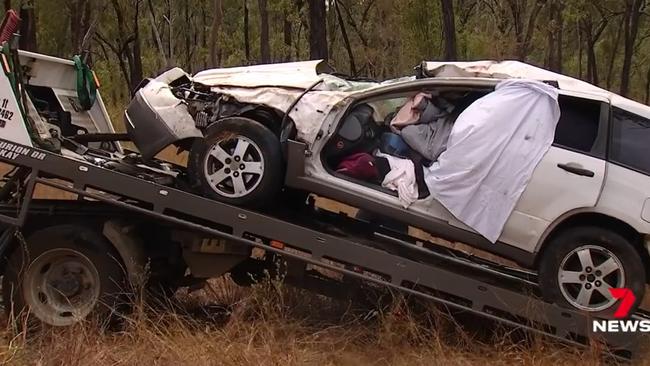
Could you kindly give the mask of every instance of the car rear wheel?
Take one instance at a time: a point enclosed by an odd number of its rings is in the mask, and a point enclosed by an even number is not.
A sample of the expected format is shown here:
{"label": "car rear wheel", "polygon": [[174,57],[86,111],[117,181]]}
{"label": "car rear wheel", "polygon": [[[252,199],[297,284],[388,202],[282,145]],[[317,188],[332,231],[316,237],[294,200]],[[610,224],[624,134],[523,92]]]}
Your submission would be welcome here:
{"label": "car rear wheel", "polygon": [[273,199],[281,189],[284,170],[282,164],[281,146],[279,140],[268,128],[253,120],[241,117],[231,117],[218,121],[206,129],[205,133],[206,137],[196,141],[191,150],[188,165],[188,171],[194,184],[200,187],[203,194],[211,198],[236,205],[258,207],[263,206]]}
{"label": "car rear wheel", "polygon": [[564,231],[548,243],[540,262],[539,275],[540,286],[545,299],[573,309],[591,312],[601,315],[612,315],[616,309],[618,301],[609,291],[613,288],[629,288],[637,298],[633,307],[634,311],[643,298],[645,289],[645,271],[639,254],[630,242],[617,233],[596,227],[578,227]]}

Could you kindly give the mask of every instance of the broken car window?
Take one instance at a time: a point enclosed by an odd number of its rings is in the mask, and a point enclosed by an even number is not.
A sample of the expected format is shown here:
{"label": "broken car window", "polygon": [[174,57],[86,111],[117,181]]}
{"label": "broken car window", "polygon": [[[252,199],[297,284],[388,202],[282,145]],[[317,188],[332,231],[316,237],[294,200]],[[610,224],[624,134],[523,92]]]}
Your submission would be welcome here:
{"label": "broken car window", "polygon": [[588,153],[592,151],[598,134],[600,115],[600,103],[596,101],[592,101],[583,99],[565,96],[560,96],[559,101],[561,112],[560,119],[556,128],[554,143],[570,149]]}

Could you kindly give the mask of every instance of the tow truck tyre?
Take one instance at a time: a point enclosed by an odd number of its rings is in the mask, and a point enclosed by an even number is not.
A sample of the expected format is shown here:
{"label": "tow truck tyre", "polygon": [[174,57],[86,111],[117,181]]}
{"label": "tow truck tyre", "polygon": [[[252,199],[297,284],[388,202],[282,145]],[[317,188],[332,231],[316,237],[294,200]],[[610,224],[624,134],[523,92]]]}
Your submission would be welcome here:
{"label": "tow truck tyre", "polygon": [[23,314],[29,314],[29,325],[43,324],[53,326],[68,326],[92,316],[102,322],[107,320],[124,298],[126,279],[125,272],[117,254],[111,244],[103,235],[89,227],[78,225],[56,225],[35,232],[27,238],[26,245],[19,244],[9,257],[2,284],[3,297],[6,314],[16,316]]}
{"label": "tow truck tyre", "polygon": [[206,197],[239,206],[261,207],[273,200],[280,191],[282,186],[284,169],[282,163],[281,145],[277,137],[265,126],[251,119],[240,117],[231,117],[220,120],[208,127],[204,133],[206,138],[196,140],[191,150],[188,165],[188,172],[193,184],[197,185]]}
{"label": "tow truck tyre", "polygon": [[631,310],[636,310],[645,293],[645,270],[639,254],[632,244],[622,236],[612,231],[597,227],[576,227],[563,232],[549,242],[540,261],[539,276],[540,286],[545,299],[569,308],[586,311],[605,316],[612,315],[620,302],[612,297],[609,288],[629,288],[637,298]]}

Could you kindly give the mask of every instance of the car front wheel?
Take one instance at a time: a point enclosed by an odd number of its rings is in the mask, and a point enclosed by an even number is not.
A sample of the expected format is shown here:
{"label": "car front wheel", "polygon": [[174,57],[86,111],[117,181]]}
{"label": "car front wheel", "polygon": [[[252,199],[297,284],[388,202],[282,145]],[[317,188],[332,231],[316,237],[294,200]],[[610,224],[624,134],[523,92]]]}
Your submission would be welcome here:
{"label": "car front wheel", "polygon": [[546,300],[571,308],[603,315],[612,315],[617,308],[618,300],[611,295],[610,288],[629,288],[636,297],[632,310],[636,309],[643,298],[645,290],[645,270],[639,254],[630,242],[617,233],[598,227],[576,227],[562,232],[549,242],[541,259],[539,270],[539,281],[542,292]]}
{"label": "car front wheel", "polygon": [[197,140],[193,146],[189,156],[188,171],[193,183],[199,187],[205,196],[228,203],[241,206],[260,207],[268,203],[275,198],[281,188],[283,179],[283,168],[280,142],[273,132],[261,124],[251,119],[240,117],[231,117],[220,120],[206,129],[204,139]]}

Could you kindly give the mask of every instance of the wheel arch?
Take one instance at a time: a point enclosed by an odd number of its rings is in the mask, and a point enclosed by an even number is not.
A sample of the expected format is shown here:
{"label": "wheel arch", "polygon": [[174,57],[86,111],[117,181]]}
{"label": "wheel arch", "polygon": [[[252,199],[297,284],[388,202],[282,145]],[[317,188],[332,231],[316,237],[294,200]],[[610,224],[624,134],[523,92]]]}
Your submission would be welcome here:
{"label": "wheel arch", "polygon": [[[101,223],[94,220],[84,219],[71,222],[65,222],[58,220],[48,220],[44,223],[39,225],[28,224],[13,237],[8,244],[2,254],[2,272],[4,272],[6,260],[12,253],[20,245],[22,240],[26,240],[31,234],[51,227],[69,225],[83,227],[94,231],[106,239],[120,256],[121,262],[125,267],[130,280],[132,276],[141,275],[144,270],[144,253],[142,245],[133,245],[133,238],[128,236],[127,233],[117,221],[113,220],[109,220]],[[7,230],[12,230],[8,227]]]}
{"label": "wheel arch", "polygon": [[104,222],[101,228],[101,233],[113,247],[119,255],[125,269],[129,282],[137,288],[143,286],[147,279],[146,267],[148,258],[145,251],[144,246],[139,237],[133,233],[132,227],[119,220],[109,220]]}
{"label": "wheel arch", "polygon": [[131,284],[136,286],[143,285],[148,276],[147,269],[149,258],[145,245],[140,238],[133,225],[119,219],[79,218],[72,221],[66,221],[54,218],[39,216],[38,224],[31,220],[10,240],[3,253],[0,253],[0,274],[3,274],[6,267],[7,260],[21,244],[21,237],[24,241],[32,234],[50,227],[66,225],[72,225],[86,228],[104,237],[117,254],[118,258],[126,273],[127,277]]}
{"label": "wheel arch", "polygon": [[[201,133],[205,135],[205,130],[212,125],[220,122],[221,120],[232,117],[241,117],[250,119],[261,124],[273,132],[273,134],[279,138],[281,130],[284,112],[278,110],[273,108],[259,105],[249,105],[248,108],[242,108],[242,111],[238,113],[220,116],[217,120],[213,122],[206,127],[201,129]],[[193,145],[196,141],[204,138],[206,136],[199,137],[193,136],[175,141],[171,144],[185,151],[190,151]]]}
{"label": "wheel arch", "polygon": [[14,251],[18,249],[20,245],[24,243],[29,236],[34,233],[48,228],[53,226],[72,225],[87,227],[91,229],[96,228],[98,233],[103,235],[100,229],[93,220],[88,218],[72,221],[65,221],[47,216],[37,216],[39,220],[29,220],[20,228],[7,227],[3,229],[14,231],[12,237],[8,239],[8,241],[0,254],[0,275],[4,274],[8,260]]}
{"label": "wheel arch", "polygon": [[535,267],[537,268],[545,250],[549,247],[548,243],[563,232],[569,229],[582,226],[598,226],[612,231],[622,236],[630,242],[641,258],[646,270],[646,277],[650,282],[650,256],[647,250],[644,246],[643,235],[629,224],[621,220],[605,214],[597,212],[579,212],[558,220],[544,236],[540,242],[535,259]]}
{"label": "wheel arch", "polygon": [[248,110],[238,115],[250,119],[257,121],[272,131],[275,135],[279,137],[280,135],[281,126],[283,117],[283,113],[279,111],[269,107],[261,106],[256,106],[255,108]]}

